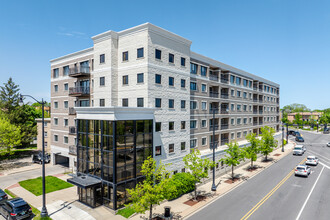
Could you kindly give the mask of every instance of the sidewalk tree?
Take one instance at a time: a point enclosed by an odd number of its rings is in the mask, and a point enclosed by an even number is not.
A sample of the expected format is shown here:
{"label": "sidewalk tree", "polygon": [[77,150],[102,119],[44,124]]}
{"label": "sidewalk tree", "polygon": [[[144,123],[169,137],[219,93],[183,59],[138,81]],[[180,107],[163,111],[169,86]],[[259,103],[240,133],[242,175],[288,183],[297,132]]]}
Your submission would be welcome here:
{"label": "sidewalk tree", "polygon": [[208,176],[208,172],[209,168],[214,166],[213,162],[212,162],[207,158],[201,158],[200,155],[201,155],[199,150],[195,149],[193,149],[191,153],[187,154],[183,159],[185,166],[186,169],[189,170],[193,177],[194,183],[195,183],[194,192],[194,198],[196,201],[197,197],[197,183],[200,183],[203,178],[207,178]]}
{"label": "sidewalk tree", "polygon": [[143,162],[141,172],[145,177],[144,181],[139,183],[132,189],[126,189],[129,195],[132,202],[129,206],[131,206],[138,213],[145,213],[145,211],[150,210],[149,219],[152,220],[152,211],[153,205],[159,205],[161,201],[162,201],[167,197],[169,193],[173,192],[175,190],[172,186],[168,184],[170,180],[168,171],[166,171],[165,166],[160,162],[157,167],[156,161],[151,157],[149,157]]}
{"label": "sidewalk tree", "polygon": [[20,144],[21,136],[21,131],[20,127],[15,125],[11,124],[9,120],[6,116],[5,114],[0,112],[0,155],[4,155],[12,153],[11,152],[11,148]]}
{"label": "sidewalk tree", "polygon": [[220,161],[229,166],[231,166],[232,170],[232,180],[234,180],[234,167],[240,164],[241,161],[244,160],[245,156],[244,151],[242,148],[240,148],[237,142],[232,142],[228,144],[228,149],[225,150],[226,154],[223,158],[220,159]]}
{"label": "sidewalk tree", "polygon": [[273,150],[277,145],[277,142],[274,137],[275,131],[273,128],[266,126],[262,128],[261,129],[261,133],[262,131],[261,138],[260,147],[260,151],[265,157],[265,161],[267,161],[267,157]]}
{"label": "sidewalk tree", "polygon": [[246,138],[250,143],[250,146],[244,148],[246,158],[251,160],[251,170],[253,167],[253,161],[256,161],[257,159],[257,155],[260,151],[260,140],[255,136],[258,136],[254,133],[251,133],[247,135]]}

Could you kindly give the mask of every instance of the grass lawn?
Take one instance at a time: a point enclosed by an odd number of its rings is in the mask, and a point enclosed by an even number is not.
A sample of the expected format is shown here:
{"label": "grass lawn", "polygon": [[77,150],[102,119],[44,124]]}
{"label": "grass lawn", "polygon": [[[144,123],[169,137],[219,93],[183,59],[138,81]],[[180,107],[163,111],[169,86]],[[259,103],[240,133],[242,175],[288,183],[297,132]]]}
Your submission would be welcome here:
{"label": "grass lawn", "polygon": [[122,209],[117,212],[117,214],[122,216],[126,218],[128,218],[133,214],[136,212],[130,207],[125,207],[127,208]]}
{"label": "grass lawn", "polygon": [[[73,185],[58,178],[53,176],[46,176],[46,193],[48,193],[56,191],[67,188],[72,187]],[[42,177],[37,177],[39,178],[25,180],[20,182],[19,181],[20,187],[21,186],[32,193],[37,196],[42,195]]]}

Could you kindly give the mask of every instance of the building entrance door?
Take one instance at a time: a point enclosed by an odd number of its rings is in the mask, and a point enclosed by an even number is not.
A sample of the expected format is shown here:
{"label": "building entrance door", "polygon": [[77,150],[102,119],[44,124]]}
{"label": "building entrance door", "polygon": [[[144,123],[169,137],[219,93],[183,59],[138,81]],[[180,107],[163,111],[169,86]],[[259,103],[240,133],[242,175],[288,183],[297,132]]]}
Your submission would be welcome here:
{"label": "building entrance door", "polygon": [[99,187],[90,187],[85,189],[80,187],[78,188],[79,194],[79,201],[93,208],[98,206],[102,204],[102,197],[101,188]]}

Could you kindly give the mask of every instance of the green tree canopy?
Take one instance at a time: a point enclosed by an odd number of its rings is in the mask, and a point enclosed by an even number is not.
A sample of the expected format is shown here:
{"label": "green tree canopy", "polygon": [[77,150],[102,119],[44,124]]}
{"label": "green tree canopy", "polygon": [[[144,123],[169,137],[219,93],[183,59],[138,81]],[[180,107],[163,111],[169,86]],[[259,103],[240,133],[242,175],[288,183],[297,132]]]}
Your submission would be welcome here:
{"label": "green tree canopy", "polygon": [[267,157],[273,150],[277,145],[277,142],[274,137],[275,131],[273,128],[266,126],[262,128],[261,129],[261,133],[262,131],[261,137],[260,152],[265,156],[265,160],[267,161]]}
{"label": "green tree canopy", "polygon": [[14,83],[11,77],[10,77],[8,81],[2,86],[0,86],[0,101],[1,105],[0,107],[4,110],[10,112],[15,109],[16,106],[18,106],[19,98],[19,86]]}
{"label": "green tree canopy", "polygon": [[0,112],[0,155],[10,154],[11,150],[11,148],[20,144],[21,138],[21,132],[20,127],[10,123],[10,121],[6,116],[4,113]]}
{"label": "green tree canopy", "polygon": [[195,183],[194,198],[196,201],[197,197],[197,183],[200,183],[203,178],[207,178],[208,176],[208,170],[209,168],[214,166],[214,165],[208,158],[204,158],[204,159],[200,157],[200,151],[197,149],[193,149],[192,152],[185,156],[183,159],[185,166],[186,169],[189,170],[193,177]]}
{"label": "green tree canopy", "polygon": [[293,122],[294,123],[300,125],[303,123],[302,118],[302,116],[298,113],[296,114],[295,114],[294,118],[295,118]]}
{"label": "green tree canopy", "polygon": [[251,160],[251,168],[253,168],[253,161],[256,161],[257,159],[257,155],[260,151],[260,141],[255,133],[251,133],[247,135],[246,138],[250,143],[250,146],[244,148],[246,158]]}
{"label": "green tree canopy", "polygon": [[229,166],[231,166],[232,170],[232,178],[234,181],[234,167],[240,164],[241,161],[244,160],[244,150],[241,148],[239,146],[237,142],[232,142],[228,144],[228,149],[225,150],[226,154],[222,159],[221,157],[220,161],[223,161],[223,163]]}
{"label": "green tree canopy", "polygon": [[287,109],[291,111],[292,113],[299,112],[308,112],[312,111],[303,104],[293,103],[294,104],[287,105],[283,107],[284,110]]}

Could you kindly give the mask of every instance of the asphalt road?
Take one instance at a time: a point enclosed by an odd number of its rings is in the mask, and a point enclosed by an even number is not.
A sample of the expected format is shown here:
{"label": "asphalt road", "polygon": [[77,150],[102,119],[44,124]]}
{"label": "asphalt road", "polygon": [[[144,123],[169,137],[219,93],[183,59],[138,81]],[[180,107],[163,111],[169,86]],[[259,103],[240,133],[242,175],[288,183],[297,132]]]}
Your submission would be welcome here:
{"label": "asphalt road", "polygon": [[[260,220],[269,219],[290,219],[330,219],[330,214],[329,210],[330,204],[330,190],[329,186],[330,180],[330,148],[326,147],[326,143],[330,141],[330,135],[316,134],[302,131],[305,141],[304,145],[308,148],[306,152],[303,156],[294,156],[290,154],[261,173],[215,201],[188,218],[189,220],[212,219],[229,219],[233,220],[240,219],[256,219]],[[313,155],[318,156],[320,160],[324,165],[320,164],[316,167],[312,167],[312,173],[308,178],[300,177],[296,177],[291,171],[308,155]]]}

